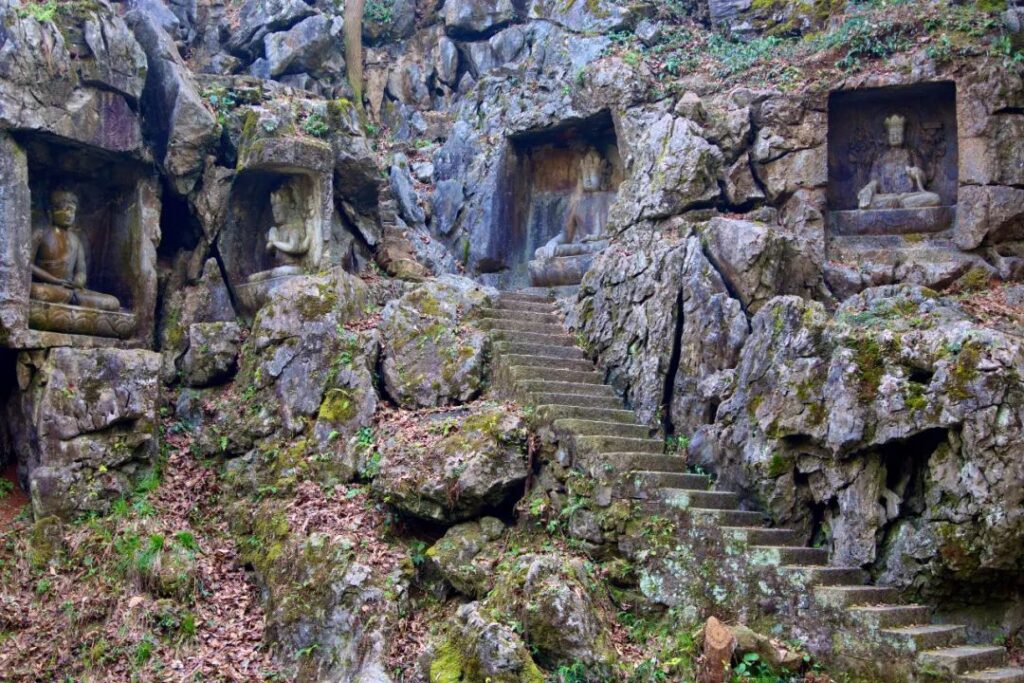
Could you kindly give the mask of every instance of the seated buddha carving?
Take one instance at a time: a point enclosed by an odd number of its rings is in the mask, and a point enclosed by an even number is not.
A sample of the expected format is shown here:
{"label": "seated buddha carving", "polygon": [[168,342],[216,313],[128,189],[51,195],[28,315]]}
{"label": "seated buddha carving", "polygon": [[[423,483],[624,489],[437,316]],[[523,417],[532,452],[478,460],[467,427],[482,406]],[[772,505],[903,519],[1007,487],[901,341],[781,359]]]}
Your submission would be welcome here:
{"label": "seated buddha carving", "polygon": [[597,150],[591,149],[580,159],[580,173],[575,188],[569,198],[566,225],[557,235],[535,251],[534,257],[538,259],[550,259],[557,255],[563,255],[588,253],[594,250],[584,246],[571,247],[567,246],[581,243],[580,234],[585,230],[586,226],[581,225],[581,204],[585,193],[598,191],[602,189],[606,163]]}
{"label": "seated buddha carving", "polygon": [[116,297],[87,289],[87,255],[85,246],[79,236],[74,230],[78,207],[78,197],[71,190],[57,189],[50,195],[50,225],[33,231],[31,249],[31,268],[32,278],[30,298],[43,302],[70,305],[107,311],[119,311],[120,303]]}
{"label": "seated buddha carving", "polygon": [[858,205],[860,209],[905,209],[935,207],[941,204],[939,195],[926,189],[927,178],[917,154],[905,146],[906,118],[896,114],[885,119],[888,148],[873,160],[870,171],[870,181],[858,192]]}

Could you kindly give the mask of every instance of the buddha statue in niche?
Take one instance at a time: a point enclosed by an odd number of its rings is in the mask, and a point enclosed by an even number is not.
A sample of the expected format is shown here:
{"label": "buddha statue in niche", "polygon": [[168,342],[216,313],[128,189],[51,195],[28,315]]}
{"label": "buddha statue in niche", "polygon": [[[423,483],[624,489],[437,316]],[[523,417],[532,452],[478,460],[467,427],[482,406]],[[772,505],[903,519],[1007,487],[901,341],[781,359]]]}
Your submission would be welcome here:
{"label": "buddha statue in niche", "polygon": [[941,204],[939,195],[926,189],[927,178],[917,154],[905,146],[906,118],[895,113],[885,119],[888,149],[877,156],[872,163],[868,183],[858,192],[858,205],[861,210],[872,209],[905,209],[935,207]]}
{"label": "buddha statue in niche", "polygon": [[266,234],[266,251],[274,257],[275,263],[274,272],[296,272],[300,270],[305,257],[310,251],[312,244],[312,237],[308,228],[302,198],[297,188],[291,183],[286,183],[271,193],[270,201],[274,224]]}
{"label": "buddha statue in niche", "polygon": [[602,156],[592,147],[580,160],[580,174],[575,187],[568,201],[566,224],[562,231],[543,246],[536,250],[534,256],[538,259],[548,259],[558,255],[570,255],[586,253],[592,250],[583,245],[572,247],[564,246],[578,243],[581,230],[581,213],[580,206],[585,192],[595,192],[603,189],[606,163]]}
{"label": "buddha statue in niche", "polygon": [[31,249],[31,268],[32,280],[30,292],[31,299],[42,302],[69,305],[106,311],[119,311],[120,303],[116,297],[87,289],[87,257],[85,245],[74,230],[78,207],[78,197],[71,190],[57,189],[50,194],[50,225],[33,231]]}

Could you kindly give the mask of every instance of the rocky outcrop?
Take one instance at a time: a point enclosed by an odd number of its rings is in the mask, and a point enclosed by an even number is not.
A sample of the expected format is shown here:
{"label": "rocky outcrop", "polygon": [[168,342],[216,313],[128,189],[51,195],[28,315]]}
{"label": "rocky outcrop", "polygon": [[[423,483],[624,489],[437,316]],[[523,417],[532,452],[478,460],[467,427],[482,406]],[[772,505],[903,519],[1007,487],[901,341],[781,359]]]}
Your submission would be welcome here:
{"label": "rocky outcrop", "polygon": [[691,450],[699,463],[716,468],[725,481],[756,493],[780,522],[798,526],[830,543],[836,563],[871,567],[883,582],[944,595],[955,582],[981,582],[1019,565],[1022,534],[1021,495],[1013,483],[1020,478],[1021,383],[1018,374],[1024,351],[1017,339],[974,322],[954,304],[925,289],[905,286],[870,289],[844,303],[832,318],[816,303],[793,297],[772,299],[752,320],[752,331],[736,369],[736,391],[719,407],[717,423],[699,431]]}

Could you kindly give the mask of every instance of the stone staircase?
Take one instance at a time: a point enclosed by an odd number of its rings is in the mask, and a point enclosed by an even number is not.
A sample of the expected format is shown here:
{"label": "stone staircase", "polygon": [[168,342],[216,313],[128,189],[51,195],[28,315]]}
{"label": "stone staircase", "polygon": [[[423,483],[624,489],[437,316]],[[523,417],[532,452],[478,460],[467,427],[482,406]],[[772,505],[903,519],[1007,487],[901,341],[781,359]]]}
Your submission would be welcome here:
{"label": "stone staircase", "polygon": [[1024,683],[1024,669],[1008,667],[1005,647],[968,645],[964,626],[931,623],[932,607],[902,603],[896,589],[867,585],[868,574],[857,567],[830,566],[827,550],[803,546],[795,530],[764,527],[764,516],[760,512],[741,510],[738,494],[711,488],[708,477],[688,472],[684,459],[665,453],[665,441],[639,422],[632,410],[625,409],[619,397],[566,332],[552,300],[539,294],[506,293],[484,312],[480,323],[491,335],[495,359],[505,374],[504,383],[523,403],[530,405],[551,424],[559,438],[572,442],[575,451],[597,454],[603,466],[622,474],[615,495],[650,501],[654,507],[687,510],[692,518],[719,526],[725,535],[746,543],[751,563],[774,566],[780,573],[812,591],[816,605],[844,611],[849,618],[914,659],[920,678],[974,683]]}

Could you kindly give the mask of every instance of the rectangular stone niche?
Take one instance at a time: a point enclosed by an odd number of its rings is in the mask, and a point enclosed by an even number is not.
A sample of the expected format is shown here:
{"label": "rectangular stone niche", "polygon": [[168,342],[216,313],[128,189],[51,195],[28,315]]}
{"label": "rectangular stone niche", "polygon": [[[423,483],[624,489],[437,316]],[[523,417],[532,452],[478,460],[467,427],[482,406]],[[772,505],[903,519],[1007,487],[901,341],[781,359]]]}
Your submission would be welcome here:
{"label": "rectangular stone niche", "polygon": [[[477,262],[479,271],[494,274],[487,279],[502,288],[518,288],[529,284],[528,264],[536,251],[564,230],[574,212],[576,228],[573,242],[579,244],[602,235],[607,221],[609,208],[614,201],[624,175],[611,113],[603,112],[591,118],[568,122],[555,128],[521,133],[510,137],[504,154],[504,166],[500,175],[496,210],[489,234],[484,257]],[[563,245],[561,251],[571,258],[572,245]],[[584,169],[589,169],[590,179],[583,188]]]}
{"label": "rectangular stone niche", "polygon": [[[160,185],[149,167],[118,154],[43,135],[0,135],[0,345],[11,348],[84,347],[110,346],[129,347],[147,346],[151,343],[156,295],[156,245],[159,240]],[[72,191],[79,200],[74,232],[85,250],[87,289],[118,298],[119,310],[102,311],[83,306],[35,301],[30,299],[33,231],[50,225],[50,193],[57,188]]]}
{"label": "rectangular stone niche", "polygon": [[[828,108],[828,223],[830,234],[840,236],[898,235],[916,233],[938,233],[951,229],[955,221],[958,185],[958,155],[955,84],[950,81],[836,92],[830,94]],[[928,206],[903,206],[901,200],[894,199],[891,207],[858,208],[858,195],[878,174],[882,156],[890,150],[886,120],[895,115],[903,119],[906,156],[915,161],[925,177],[925,190],[939,197],[939,201]]]}

